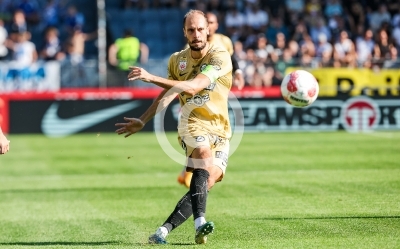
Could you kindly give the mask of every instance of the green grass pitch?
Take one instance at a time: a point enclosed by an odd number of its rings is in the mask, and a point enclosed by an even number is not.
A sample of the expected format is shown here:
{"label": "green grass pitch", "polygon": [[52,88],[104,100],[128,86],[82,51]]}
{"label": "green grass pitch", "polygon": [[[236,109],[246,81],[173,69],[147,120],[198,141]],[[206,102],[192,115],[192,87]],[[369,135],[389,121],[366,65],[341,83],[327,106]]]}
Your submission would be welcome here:
{"label": "green grass pitch", "polygon": [[[207,210],[207,219],[216,223],[216,229],[203,248],[400,248],[400,132],[379,132],[367,134],[351,134],[343,132],[326,133],[245,133],[237,151],[230,157],[228,170],[224,180],[213,188],[209,195]],[[194,227],[192,218],[169,235],[167,246],[149,246],[146,239],[166,218],[186,189],[176,183],[176,178],[182,167],[167,156],[160,147],[154,133],[140,133],[125,139],[115,134],[86,134],[57,139],[52,139],[37,135],[9,135],[11,150],[8,154],[0,156],[0,248],[197,248],[201,247],[194,244]],[[175,133],[169,133],[168,137],[178,151]]]}

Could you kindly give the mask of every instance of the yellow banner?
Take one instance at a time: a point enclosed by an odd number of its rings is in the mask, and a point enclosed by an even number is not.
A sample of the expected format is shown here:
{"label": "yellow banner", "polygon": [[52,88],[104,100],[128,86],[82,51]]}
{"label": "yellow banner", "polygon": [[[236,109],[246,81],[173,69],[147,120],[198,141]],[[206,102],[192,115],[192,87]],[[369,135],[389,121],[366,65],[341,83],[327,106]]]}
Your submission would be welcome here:
{"label": "yellow banner", "polygon": [[400,96],[400,70],[392,69],[383,69],[378,71],[374,71],[369,69],[331,68],[308,69],[302,68],[287,68],[286,73],[299,69],[307,70],[315,76],[319,83],[320,90],[319,92],[319,96],[324,97],[334,97],[340,95],[357,96],[363,94],[370,96]]}

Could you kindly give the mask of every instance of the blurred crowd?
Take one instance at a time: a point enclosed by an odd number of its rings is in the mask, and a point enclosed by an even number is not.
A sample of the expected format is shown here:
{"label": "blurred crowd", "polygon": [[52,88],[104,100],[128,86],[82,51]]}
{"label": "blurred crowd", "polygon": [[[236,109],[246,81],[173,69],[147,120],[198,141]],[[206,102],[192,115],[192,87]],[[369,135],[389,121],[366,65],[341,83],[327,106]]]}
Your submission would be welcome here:
{"label": "blurred crowd", "polygon": [[83,33],[83,27],[85,24],[85,18],[83,14],[79,12],[76,6],[70,4],[66,1],[58,0],[46,0],[44,8],[35,0],[2,0],[0,3],[0,59],[10,61],[13,68],[24,68],[39,60],[47,61],[54,60],[67,60],[74,64],[84,61],[84,51],[85,41],[93,39],[97,36],[96,31],[89,33]]}
{"label": "blurred crowd", "polygon": [[158,0],[151,1],[136,0],[125,0],[121,8],[194,8],[215,13],[218,17],[222,28],[220,32],[225,34],[231,38],[234,45],[235,54],[245,75],[246,83],[251,86],[259,87],[280,84],[287,67],[295,66],[316,68],[323,67],[369,68],[373,69],[388,68],[399,68],[400,30],[400,1],[396,0],[254,0]]}
{"label": "blurred crowd", "polygon": [[[394,0],[222,0],[120,0],[120,9],[168,8],[197,9],[217,14],[220,25],[220,32],[230,37],[233,43],[236,57],[245,76],[246,84],[250,86],[261,87],[280,84],[286,68],[294,66],[317,68],[322,67],[370,68],[376,70],[382,68],[399,68],[400,32],[400,1]],[[83,32],[85,17],[74,5],[62,0],[46,0],[44,8],[40,6],[36,0],[0,0],[0,60],[10,60],[16,67],[23,67],[39,60],[67,60],[76,65],[84,60],[85,42],[96,38],[97,32]],[[33,43],[32,33],[41,35]]]}

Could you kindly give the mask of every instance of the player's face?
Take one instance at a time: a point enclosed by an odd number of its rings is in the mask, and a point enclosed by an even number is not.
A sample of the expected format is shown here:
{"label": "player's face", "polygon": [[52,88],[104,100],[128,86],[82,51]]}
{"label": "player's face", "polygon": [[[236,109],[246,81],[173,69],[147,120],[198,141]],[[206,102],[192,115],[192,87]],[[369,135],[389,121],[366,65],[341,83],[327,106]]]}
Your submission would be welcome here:
{"label": "player's face", "polygon": [[194,51],[200,51],[205,48],[207,41],[207,36],[209,33],[208,24],[206,19],[202,15],[198,14],[195,14],[188,16],[186,20],[184,30],[184,34],[187,39],[187,42],[190,48]]}
{"label": "player's face", "polygon": [[207,19],[209,27],[209,31],[211,36],[216,32],[218,28],[218,24],[217,17],[214,15],[209,14],[208,16],[207,14]]}

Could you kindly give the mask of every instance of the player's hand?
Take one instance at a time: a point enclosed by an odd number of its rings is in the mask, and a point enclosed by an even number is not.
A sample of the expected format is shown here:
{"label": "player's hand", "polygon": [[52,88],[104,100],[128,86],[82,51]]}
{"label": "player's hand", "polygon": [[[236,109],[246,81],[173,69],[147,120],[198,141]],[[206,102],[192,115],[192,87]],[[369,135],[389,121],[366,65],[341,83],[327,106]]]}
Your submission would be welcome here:
{"label": "player's hand", "polygon": [[127,137],[139,131],[143,128],[145,124],[140,119],[134,118],[128,118],[124,117],[124,120],[129,122],[125,123],[117,123],[114,125],[122,128],[117,129],[115,132],[119,134],[117,135],[126,134],[125,137]]}
{"label": "player's hand", "polygon": [[234,74],[234,78],[233,80],[234,86],[236,86],[239,90],[243,89],[244,85],[245,85],[245,81],[243,75],[243,73],[239,72],[238,73],[238,69]]}
{"label": "player's hand", "polygon": [[9,151],[10,145],[9,147],[10,142],[4,135],[0,134],[0,155],[3,154],[7,153]]}
{"label": "player's hand", "polygon": [[133,81],[138,79],[146,82],[150,82],[150,78],[151,74],[150,74],[144,69],[140,67],[132,66],[128,68],[132,69],[131,70],[131,71],[128,75],[128,80]]}

